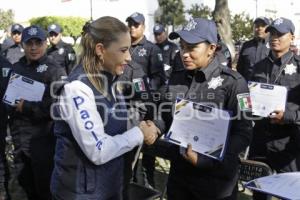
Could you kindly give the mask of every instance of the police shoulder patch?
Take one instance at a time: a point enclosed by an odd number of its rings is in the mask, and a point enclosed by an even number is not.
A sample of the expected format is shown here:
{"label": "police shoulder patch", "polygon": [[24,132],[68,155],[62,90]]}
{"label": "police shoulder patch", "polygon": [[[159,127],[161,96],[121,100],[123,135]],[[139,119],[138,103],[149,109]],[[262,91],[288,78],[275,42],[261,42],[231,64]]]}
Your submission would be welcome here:
{"label": "police shoulder patch", "polygon": [[252,106],[251,102],[250,93],[240,93],[242,94],[237,94],[237,98],[239,109],[242,111],[250,111],[252,110]]}

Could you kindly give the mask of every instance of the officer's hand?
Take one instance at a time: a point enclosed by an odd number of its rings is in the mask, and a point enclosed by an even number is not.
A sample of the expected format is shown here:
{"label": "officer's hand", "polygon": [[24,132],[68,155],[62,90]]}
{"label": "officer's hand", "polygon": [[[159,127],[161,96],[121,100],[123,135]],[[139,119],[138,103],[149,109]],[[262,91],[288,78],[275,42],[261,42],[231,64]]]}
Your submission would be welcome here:
{"label": "officer's hand", "polygon": [[153,122],[153,124],[149,124],[149,126],[145,121],[141,121],[143,122],[140,122],[139,127],[143,133],[144,137],[144,144],[145,142],[148,146],[149,145],[153,144],[156,140],[158,136],[157,133],[157,128],[154,124]]}
{"label": "officer's hand", "polygon": [[192,150],[192,145],[190,144],[188,144],[187,149],[185,154],[183,154],[183,157],[193,165],[195,166],[197,165],[198,157],[196,152]]}
{"label": "officer's hand", "polygon": [[21,99],[20,100],[16,105],[16,110],[17,112],[21,112],[22,114],[23,109],[23,105],[24,101],[25,100]]}
{"label": "officer's hand", "polygon": [[277,110],[273,111],[269,116],[270,120],[271,123],[276,124],[283,124],[283,118],[284,112],[281,110]]}
{"label": "officer's hand", "polygon": [[157,135],[160,136],[161,134],[161,132],[159,128],[157,127],[156,126],[153,121],[149,120],[146,121],[146,122],[148,126],[152,126],[152,125],[156,127]]}

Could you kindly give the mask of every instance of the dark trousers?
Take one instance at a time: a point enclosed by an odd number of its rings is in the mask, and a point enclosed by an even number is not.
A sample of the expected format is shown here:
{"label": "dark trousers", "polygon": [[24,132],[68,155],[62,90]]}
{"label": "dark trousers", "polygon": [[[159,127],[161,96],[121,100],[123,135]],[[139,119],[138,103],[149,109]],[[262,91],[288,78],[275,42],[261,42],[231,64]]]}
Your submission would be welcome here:
{"label": "dark trousers", "polygon": [[190,189],[189,186],[176,181],[171,180],[168,182],[167,191],[168,200],[181,200],[185,199],[192,200],[237,200],[237,190],[238,192],[237,185],[230,196],[223,198],[218,199],[214,198],[206,197],[211,195],[209,194],[205,194],[199,193],[196,191]]}
{"label": "dark trousers", "polygon": [[50,191],[50,181],[53,168],[54,146],[55,142],[54,138],[50,137],[44,137],[32,142],[31,150],[29,155],[18,148],[15,155],[14,166],[10,168],[9,190],[12,200],[24,199],[33,200],[50,200],[52,199]]}

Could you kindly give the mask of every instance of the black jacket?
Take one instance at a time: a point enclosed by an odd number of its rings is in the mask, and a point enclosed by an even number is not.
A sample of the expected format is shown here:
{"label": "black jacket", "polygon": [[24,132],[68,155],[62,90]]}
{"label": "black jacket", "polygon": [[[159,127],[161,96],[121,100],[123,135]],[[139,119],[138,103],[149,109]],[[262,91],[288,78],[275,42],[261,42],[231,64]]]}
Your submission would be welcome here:
{"label": "black jacket", "polygon": [[67,74],[69,74],[75,65],[76,63],[76,55],[74,50],[71,45],[66,43],[62,41],[60,41],[57,45],[51,46],[47,51],[48,56],[52,58],[55,62],[59,64],[60,67],[64,68]]}
{"label": "black jacket", "polygon": [[279,125],[270,123],[269,119],[260,120],[255,122],[253,142],[251,146],[251,156],[266,156],[268,164],[275,169],[279,171],[281,170],[286,171],[299,171],[300,167],[300,91],[299,93],[300,85],[300,57],[290,51],[278,59],[274,59],[271,53],[264,59],[255,65],[254,72],[251,80],[258,82],[280,85],[287,87],[288,91],[287,103],[283,118],[283,124]]}
{"label": "black jacket", "polygon": [[[237,180],[237,172],[239,163],[239,159],[238,155],[249,145],[251,137],[252,131],[251,121],[244,118],[250,113],[242,111],[238,108],[238,103],[237,94],[248,93],[248,88],[245,80],[241,75],[220,63],[219,59],[215,57],[208,67],[197,71],[178,71],[173,73],[169,82],[169,95],[171,101],[174,101],[176,97],[180,97],[186,99],[196,102],[230,111],[232,112],[233,116],[240,116],[237,118],[232,118],[228,144],[226,151],[225,156],[223,161],[218,161],[198,154],[198,163],[197,167],[193,166],[180,155],[177,146],[170,150],[173,155],[170,175],[172,179],[176,179],[184,184],[189,184],[198,194],[211,199],[223,198],[229,195],[227,191],[232,192]],[[170,114],[164,117],[170,126],[172,118]]]}
{"label": "black jacket", "polygon": [[269,50],[269,46],[268,39],[263,40],[253,39],[244,43],[241,50],[239,54],[239,57],[237,65],[237,71],[247,80],[249,80],[251,76],[253,71],[254,65],[263,59],[268,56]]}
{"label": "black jacket", "polygon": [[10,107],[11,127],[11,133],[13,137],[19,139],[14,141],[16,148],[20,148],[26,152],[30,149],[31,143],[31,139],[34,138],[53,137],[52,128],[52,122],[50,114],[50,107],[53,102],[54,98],[51,93],[55,92],[57,88],[59,88],[62,82],[61,78],[66,75],[62,68],[58,67],[56,63],[45,55],[41,59],[36,62],[27,65],[27,61],[25,57],[21,58],[20,61],[13,65],[13,73],[15,73],[45,84],[45,91],[42,100],[36,102],[24,100],[22,113],[16,112],[14,107]]}

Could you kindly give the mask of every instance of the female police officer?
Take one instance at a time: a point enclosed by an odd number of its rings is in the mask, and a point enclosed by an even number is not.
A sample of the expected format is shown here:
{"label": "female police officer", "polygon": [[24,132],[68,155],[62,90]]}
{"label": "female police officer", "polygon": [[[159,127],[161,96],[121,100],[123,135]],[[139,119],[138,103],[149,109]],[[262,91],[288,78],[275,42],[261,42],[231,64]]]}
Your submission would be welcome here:
{"label": "female police officer", "polygon": [[84,26],[81,42],[82,52],[79,65],[73,70],[69,76],[70,83],[64,85],[59,101],[58,113],[63,120],[55,122],[55,133],[57,137],[57,142],[55,156],[55,166],[52,178],[51,187],[52,193],[55,199],[74,199],[81,200],[85,199],[110,200],[122,199],[123,154],[127,152],[144,141],[148,144],[153,143],[157,137],[157,129],[153,123],[142,121],[139,126],[127,130],[127,120],[126,107],[122,96],[118,91],[115,83],[118,75],[122,74],[126,65],[131,59],[129,52],[130,42],[130,37],[128,27],[117,19],[112,17],[102,17]]}
{"label": "female police officer", "polygon": [[209,20],[198,18],[190,20],[188,24],[181,30],[170,34],[170,39],[174,39],[180,37],[180,41],[182,52],[182,57],[186,70],[182,72],[172,74],[169,84],[169,96],[175,97],[179,95],[183,95],[185,99],[231,111],[235,117],[231,119],[231,127],[229,130],[229,137],[224,160],[220,161],[215,160],[196,153],[192,149],[190,144],[185,151],[181,151],[175,146],[172,159],[168,185],[168,199],[173,200],[177,200],[188,199],[192,200],[199,199],[235,199],[236,193],[235,187],[237,182],[237,174],[239,162],[238,154],[242,151],[249,145],[251,134],[251,122],[245,119],[246,109],[238,106],[238,100],[239,94],[244,93],[246,96],[248,92],[247,84],[240,74],[221,64],[219,60],[215,55],[216,51],[217,37],[217,29],[215,23]]}

